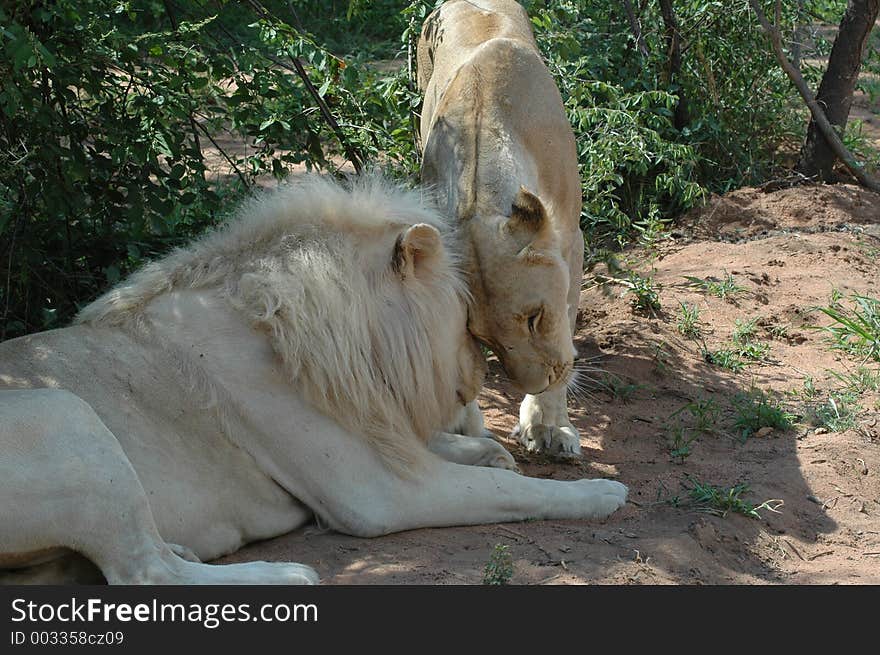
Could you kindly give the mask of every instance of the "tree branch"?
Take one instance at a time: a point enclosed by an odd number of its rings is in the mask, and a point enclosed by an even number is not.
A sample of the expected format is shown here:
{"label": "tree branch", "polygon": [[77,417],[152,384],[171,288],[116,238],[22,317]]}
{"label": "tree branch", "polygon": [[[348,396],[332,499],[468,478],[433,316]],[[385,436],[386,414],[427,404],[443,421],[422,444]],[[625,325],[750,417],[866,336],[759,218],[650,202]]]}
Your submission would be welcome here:
{"label": "tree branch", "polygon": [[[824,138],[837,156],[860,184],[873,191],[880,193],[880,182],[867,173],[845,146],[808,87],[799,70],[788,59],[783,51],[781,39],[777,26],[770,23],[757,0],[748,0],[770,41],[777,59],[785,72],[794,84],[810,111]],[[780,0],[776,0],[775,12],[778,16],[780,10]]]}
{"label": "tree branch", "polygon": [[630,26],[631,31],[636,41],[637,47],[643,58],[646,59],[649,57],[650,53],[642,33],[639,17],[636,13],[635,9],[632,4],[631,0],[623,0],[624,7]]}
{"label": "tree branch", "polygon": [[[348,142],[338,123],[335,119],[326,103],[310,80],[298,57],[289,57],[293,64],[293,70],[298,75],[318,107],[325,121],[334,133],[358,175],[363,172],[363,159],[357,151]],[[248,0],[248,4],[256,11],[259,16],[265,19],[275,18],[258,0]],[[273,57],[268,57],[274,62],[288,70],[292,70]],[[296,29],[290,26],[291,29]]]}
{"label": "tree branch", "polygon": [[197,121],[193,121],[193,124],[200,129],[214,146],[232,167],[246,189],[250,189],[250,185],[245,178],[235,163],[224,150],[223,150],[210,133],[202,124]]}

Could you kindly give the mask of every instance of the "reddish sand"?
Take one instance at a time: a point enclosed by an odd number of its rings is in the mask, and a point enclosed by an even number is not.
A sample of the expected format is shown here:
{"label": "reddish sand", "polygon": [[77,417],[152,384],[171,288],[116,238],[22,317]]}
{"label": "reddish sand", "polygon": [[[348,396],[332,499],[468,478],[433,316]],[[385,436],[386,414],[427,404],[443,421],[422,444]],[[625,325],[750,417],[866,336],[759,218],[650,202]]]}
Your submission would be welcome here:
{"label": "reddish sand", "polygon": [[[614,395],[594,384],[591,392],[570,400],[572,418],[581,432],[584,460],[570,464],[528,455],[506,436],[515,423],[519,401],[494,360],[481,401],[490,428],[515,455],[526,475],[548,478],[613,477],[629,485],[631,503],[604,522],[556,521],[418,530],[376,539],[359,539],[311,528],[245,548],[224,561],[291,560],[311,564],[329,584],[481,583],[483,569],[496,543],[509,546],[515,562],[511,583],[880,583],[880,394],[861,394],[856,427],[840,432],[823,431],[802,418],[791,430],[738,439],[730,399],[753,385],[777,394],[793,414],[805,414],[804,381],[810,376],[821,395],[842,385],[831,373],[853,371],[859,361],[829,347],[827,334],[811,327],[830,323],[815,307],[829,305],[833,289],[845,294],[868,293],[876,297],[880,286],[880,197],[847,184],[830,187],[803,187],[768,193],[746,188],[716,199],[687,217],[653,257],[654,279],[660,286],[661,312],[648,317],[634,313],[624,286],[596,286],[593,273],[585,275],[577,342],[583,360],[594,358],[601,369],[637,389]],[[757,340],[771,344],[766,361],[735,373],[705,363],[699,342],[678,333],[679,301],[698,305],[707,349],[729,344],[736,319],[759,318]],[[759,520],[733,513],[723,517],[706,513],[689,501],[688,479],[725,487],[748,483],[743,499],[757,505],[770,498],[784,501],[777,514],[763,509]],[[721,410],[713,432],[698,437],[684,463],[670,456],[669,425],[695,423],[688,412],[675,413],[689,402],[711,398]],[[724,278],[727,272],[746,290],[724,301],[692,287],[683,276]],[[651,253],[635,248],[624,255],[644,273],[650,272]]]}

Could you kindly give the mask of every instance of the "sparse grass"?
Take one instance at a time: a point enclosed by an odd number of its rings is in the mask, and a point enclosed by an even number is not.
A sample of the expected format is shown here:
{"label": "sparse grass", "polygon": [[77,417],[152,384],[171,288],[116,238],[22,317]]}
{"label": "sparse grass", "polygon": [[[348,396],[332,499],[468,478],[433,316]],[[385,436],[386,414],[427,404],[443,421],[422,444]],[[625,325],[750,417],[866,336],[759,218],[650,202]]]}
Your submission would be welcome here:
{"label": "sparse grass", "polygon": [[714,400],[707,398],[700,398],[690,402],[677,410],[669,418],[670,420],[679,419],[686,413],[690,415],[691,420],[689,425],[679,424],[673,425],[668,428],[669,437],[668,442],[671,458],[679,459],[681,464],[692,452],[691,446],[700,435],[714,432],[721,413],[720,407]]}
{"label": "sparse grass", "polygon": [[746,321],[740,319],[736,319],[734,329],[732,333],[732,338],[735,344],[748,344],[753,341],[757,333],[757,319],[753,319]]}
{"label": "sparse grass", "polygon": [[691,402],[685,407],[694,419],[695,423],[694,427],[698,432],[707,434],[714,431],[720,416],[721,412],[719,405],[712,399],[708,398],[702,398]]}
{"label": "sparse grass", "polygon": [[692,418],[694,423],[693,428],[700,433],[710,433],[714,430],[720,416],[721,411],[716,401],[710,398],[699,398],[688,403],[677,410],[670,415],[670,419],[676,418],[687,412]]}
{"label": "sparse grass", "polygon": [[691,276],[684,277],[694,286],[704,291],[725,301],[747,290],[746,287],[739,285],[733,276],[725,271],[725,278],[721,280],[712,277],[704,279]]}
{"label": "sparse grass", "polygon": [[670,365],[670,354],[667,349],[668,346],[664,341],[652,343],[652,356],[654,363],[654,370],[660,375],[667,373]]}
{"label": "sparse grass", "polygon": [[484,569],[483,582],[484,585],[508,585],[513,574],[513,563],[512,556],[509,551],[509,546],[500,544],[496,544]]}
{"label": "sparse grass", "polygon": [[670,456],[674,459],[678,459],[681,464],[692,454],[691,445],[699,436],[693,433],[686,427],[681,425],[670,428],[668,444],[670,449]]}
{"label": "sparse grass", "polygon": [[749,491],[747,483],[741,483],[729,488],[719,487],[687,477],[693,486],[689,490],[690,497],[700,510],[718,516],[725,517],[731,512],[738,513],[751,518],[761,519],[760,510],[766,510],[777,513],[784,502],[779,500],[767,500],[757,506],[742,499],[742,495]]}
{"label": "sparse grass", "polygon": [[765,427],[783,431],[790,429],[796,416],[788,411],[782,404],[767,395],[764,391],[757,388],[751,388],[748,392],[736,394],[732,400],[735,413],[734,426],[743,441]]}
{"label": "sparse grass", "polygon": [[869,296],[853,295],[854,307],[849,309],[840,304],[841,297],[833,292],[831,306],[817,308],[835,322],[831,325],[822,328],[830,334],[833,347],[863,358],[880,361],[880,300]]}
{"label": "sparse grass", "polygon": [[622,377],[613,373],[605,372],[595,381],[599,388],[609,394],[612,399],[625,402],[632,398],[639,389],[640,385],[636,383],[629,382]]}
{"label": "sparse grass", "polygon": [[725,349],[709,350],[704,344],[701,350],[702,358],[708,363],[715,366],[735,372],[741,372],[745,366],[745,363],[736,349]]}
{"label": "sparse grass", "polygon": [[683,302],[679,302],[680,306],[680,313],[677,328],[680,334],[688,338],[699,338],[702,333],[699,317],[699,307],[696,305],[689,305]]}
{"label": "sparse grass", "polygon": [[848,392],[830,393],[823,402],[814,405],[809,408],[810,421],[815,426],[827,429],[832,432],[840,432],[855,427],[858,414],[862,411],[862,407],[858,405],[856,401],[857,397],[855,393]]}
{"label": "sparse grass", "polygon": [[771,348],[770,344],[763,342],[748,342],[746,343],[738,343],[739,349],[739,355],[747,360],[754,362],[763,361],[769,353]]}
{"label": "sparse grass", "polygon": [[655,283],[652,275],[643,276],[631,271],[629,278],[630,285],[629,289],[633,296],[631,303],[636,310],[644,313],[653,315],[660,311],[661,307],[660,298],[660,287]]}
{"label": "sparse grass", "polygon": [[715,350],[710,350],[704,342],[701,348],[702,357],[708,363],[735,372],[740,372],[749,363],[760,362],[765,360],[771,348],[770,343],[756,341],[757,329],[757,319],[747,320],[736,319],[730,346],[723,347]]}
{"label": "sparse grass", "polygon": [[745,344],[736,344],[731,348],[722,348],[710,351],[704,344],[701,350],[703,358],[707,363],[735,372],[741,372],[747,364],[763,361],[770,350],[770,344],[759,342],[754,342]]}
{"label": "sparse grass", "polygon": [[802,391],[799,393],[800,397],[807,401],[813,401],[819,394],[819,392],[815,385],[814,379],[810,376],[804,378]]}
{"label": "sparse grass", "polygon": [[859,366],[856,370],[846,373],[831,372],[831,374],[841,382],[844,390],[857,394],[880,391],[880,370],[876,369],[872,369],[866,366]]}
{"label": "sparse grass", "polygon": [[785,338],[789,337],[789,331],[791,326],[788,324],[783,324],[778,323],[768,326],[767,330],[771,337],[776,339]]}

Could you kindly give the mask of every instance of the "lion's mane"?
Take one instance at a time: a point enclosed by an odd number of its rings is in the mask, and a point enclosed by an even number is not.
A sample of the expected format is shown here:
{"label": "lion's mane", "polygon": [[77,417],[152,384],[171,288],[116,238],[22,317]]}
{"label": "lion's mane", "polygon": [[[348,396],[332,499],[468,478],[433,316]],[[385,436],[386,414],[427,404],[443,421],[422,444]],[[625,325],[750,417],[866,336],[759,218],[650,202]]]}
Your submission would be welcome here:
{"label": "lion's mane", "polygon": [[[298,390],[312,404],[356,434],[364,435],[391,467],[401,473],[415,466],[423,449],[414,446],[450,420],[456,407],[456,385],[460,375],[456,353],[448,350],[450,323],[451,317],[464,317],[466,290],[456,257],[457,242],[438,212],[422,202],[419,195],[373,175],[354,182],[349,190],[321,176],[309,177],[263,199],[246,203],[232,220],[196,242],[150,264],[80,311],[76,322],[131,330],[144,336],[151,332],[143,309],[158,296],[175,290],[216,288],[259,329],[264,330]],[[395,235],[416,222],[434,225],[444,236],[444,253],[432,264],[428,275],[401,279],[391,262]]]}

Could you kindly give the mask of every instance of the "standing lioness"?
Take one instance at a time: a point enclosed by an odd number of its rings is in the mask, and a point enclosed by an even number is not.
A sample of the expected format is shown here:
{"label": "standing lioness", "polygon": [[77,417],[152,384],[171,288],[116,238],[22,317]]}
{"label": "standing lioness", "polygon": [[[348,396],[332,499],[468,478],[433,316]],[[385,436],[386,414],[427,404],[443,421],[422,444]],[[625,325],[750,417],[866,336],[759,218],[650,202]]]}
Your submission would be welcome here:
{"label": "standing lioness", "polygon": [[530,450],[575,457],[580,454],[579,436],[567,416],[566,389],[576,353],[573,340],[583,263],[583,238],[579,225],[581,198],[575,142],[558,90],[539,53],[524,9],[512,0],[450,0],[427,18],[418,47],[418,79],[424,98],[421,122],[423,152],[422,181],[436,188],[439,200],[460,224],[466,236],[465,262],[473,301],[469,307],[468,330],[497,354],[514,383],[527,393],[520,410],[519,439]]}

